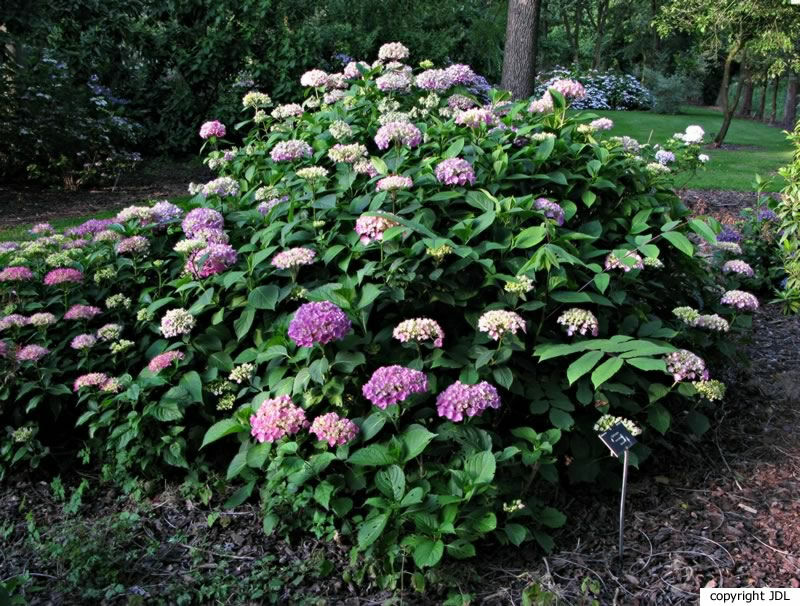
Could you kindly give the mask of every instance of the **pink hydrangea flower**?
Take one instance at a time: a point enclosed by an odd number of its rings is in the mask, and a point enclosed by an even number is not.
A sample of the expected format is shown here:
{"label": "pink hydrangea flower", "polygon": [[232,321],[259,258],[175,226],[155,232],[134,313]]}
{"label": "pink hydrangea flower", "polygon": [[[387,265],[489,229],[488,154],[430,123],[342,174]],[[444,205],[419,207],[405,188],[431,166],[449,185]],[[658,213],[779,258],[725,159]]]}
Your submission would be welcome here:
{"label": "pink hydrangea flower", "polygon": [[585,97],[586,93],[584,87],[577,81],[569,79],[558,79],[547,87],[556,90],[568,99],[581,99]]}
{"label": "pink hydrangea flower", "polygon": [[30,324],[30,319],[24,315],[18,314],[10,314],[0,319],[0,331],[4,330],[11,327],[21,327]]}
{"label": "pink hydrangea flower", "polygon": [[64,315],[64,319],[69,320],[88,320],[102,313],[101,309],[97,307],[88,305],[76,304],[71,307]]}
{"label": "pink hydrangea flower", "polygon": [[390,228],[400,224],[387,218],[379,216],[373,216],[361,215],[356,221],[355,230],[359,235],[361,244],[367,245],[373,241],[382,241],[384,232]]}
{"label": "pink hydrangea flower", "polygon": [[704,360],[690,351],[682,349],[671,353],[664,357],[668,372],[672,373],[675,381],[678,382],[686,380],[709,380],[709,374]]}
{"label": "pink hydrangea flower", "polygon": [[414,318],[402,322],[395,327],[393,331],[393,337],[401,342],[408,342],[413,341],[418,342],[433,341],[433,346],[439,348],[443,347],[444,332],[439,324],[435,321],[429,318]]}
{"label": "pink hydrangea flower", "polygon": [[287,394],[278,397],[265,400],[259,407],[255,414],[250,417],[251,435],[259,442],[274,442],[288,435],[293,435],[309,425],[303,409],[293,404],[291,399]]}
{"label": "pink hydrangea flower", "polygon": [[567,335],[572,336],[577,333],[584,335],[588,333],[594,336],[598,336],[599,332],[599,324],[597,318],[590,311],[577,308],[569,308],[557,319],[557,323],[563,325],[567,330]]}
{"label": "pink hydrangea flower", "polygon": [[491,310],[486,312],[479,318],[478,325],[479,330],[488,334],[492,340],[498,341],[507,333],[515,334],[519,330],[526,332],[525,320],[518,314],[514,312],[503,310]]}
{"label": "pink hydrangea flower", "polygon": [[392,42],[384,44],[379,48],[378,57],[380,61],[401,61],[409,57],[409,50],[406,46],[399,42]]}
{"label": "pink hydrangea flower", "polygon": [[0,272],[0,282],[13,281],[21,281],[33,279],[34,275],[32,271],[28,268],[23,266],[10,266],[12,267],[7,267]]}
{"label": "pink hydrangea flower", "polygon": [[165,369],[171,366],[174,361],[180,361],[185,358],[185,354],[180,351],[173,350],[155,356],[148,364],[147,368],[151,373],[156,374]]}
{"label": "pink hydrangea flower", "polygon": [[754,277],[754,270],[749,264],[741,260],[731,260],[724,263],[722,267],[722,273],[734,273],[748,277]]}
{"label": "pink hydrangea flower", "polygon": [[199,134],[202,139],[209,139],[211,136],[220,138],[226,136],[226,127],[220,122],[216,120],[206,122],[202,125]]}
{"label": "pink hydrangea flower", "polygon": [[367,383],[363,385],[362,392],[365,398],[381,409],[385,409],[390,405],[396,404],[406,399],[413,393],[425,393],[428,389],[428,381],[426,375],[420,371],[395,365],[378,368]]}
{"label": "pink hydrangea flower", "polygon": [[416,86],[424,90],[433,91],[445,91],[450,88],[453,84],[452,76],[445,69],[429,69],[419,73],[415,79]]}
{"label": "pink hydrangea flower", "polygon": [[81,334],[74,337],[70,343],[70,347],[77,350],[87,350],[91,348],[96,344],[97,340],[95,336],[91,334]]}
{"label": "pink hydrangea flower", "polygon": [[482,125],[492,125],[496,120],[496,118],[492,111],[482,108],[473,108],[461,112],[456,116],[455,123],[473,128],[476,128]]}
{"label": "pink hydrangea flower", "polygon": [[301,247],[297,247],[279,253],[272,258],[272,265],[282,270],[295,268],[313,263],[316,256],[316,252],[310,249]]}
{"label": "pink hydrangea flower", "polygon": [[603,131],[610,130],[613,126],[613,121],[608,118],[602,117],[604,118],[599,118],[592,121],[589,124],[592,128],[599,131]]}
{"label": "pink hydrangea flower", "polygon": [[394,191],[411,188],[413,185],[413,180],[409,177],[401,175],[390,175],[379,180],[376,184],[376,191]]}
{"label": "pink hydrangea flower", "polygon": [[78,392],[81,388],[88,387],[98,387],[108,382],[109,378],[107,374],[99,372],[94,372],[79,376],[74,382],[73,389],[74,392]]}
{"label": "pink hydrangea flower", "polygon": [[331,412],[314,419],[309,431],[317,436],[320,441],[326,441],[331,447],[337,445],[343,445],[353,440],[359,434],[359,429],[357,425],[350,420],[339,416],[337,413]]}
{"label": "pink hydrangea flower", "polygon": [[309,144],[304,141],[296,139],[291,140],[285,141],[277,143],[270,152],[270,157],[275,162],[291,161],[311,157],[314,151]]}
{"label": "pink hydrangea flower", "polygon": [[475,183],[475,175],[471,164],[467,160],[455,157],[446,159],[439,163],[435,169],[435,175],[438,181],[446,185],[457,185],[462,186]]}
{"label": "pink hydrangea flower", "polygon": [[457,380],[437,397],[437,414],[454,422],[461,422],[465,415],[469,417],[479,416],[488,408],[498,409],[501,405],[500,397],[496,388],[485,381],[475,385],[467,385]]}
{"label": "pink hydrangea flower", "polygon": [[329,76],[324,70],[314,69],[304,73],[301,77],[300,82],[302,86],[318,88],[326,86]]}
{"label": "pink hydrangea flower", "polygon": [[418,146],[422,139],[422,134],[418,128],[409,122],[392,121],[387,123],[380,127],[374,139],[379,149],[384,150],[388,148],[392,142],[412,148]]}
{"label": "pink hydrangea flower", "polygon": [[68,268],[61,268],[52,270],[46,274],[43,280],[43,283],[48,286],[57,285],[65,283],[81,283],[84,277],[82,272],[76,269]]}
{"label": "pink hydrangea flower", "polygon": [[222,273],[232,265],[236,263],[238,256],[237,251],[231,246],[227,244],[217,244],[209,244],[204,248],[192,252],[186,262],[185,270],[196,278],[205,278]]}
{"label": "pink hydrangea flower", "polygon": [[27,345],[19,350],[16,355],[17,360],[22,361],[30,361],[34,362],[38,361],[46,355],[50,353],[50,350],[44,347],[37,345]]}
{"label": "pink hydrangea flower", "polygon": [[759,306],[758,299],[750,293],[739,290],[731,290],[726,292],[725,292],[721,300],[722,304],[730,305],[741,310],[755,311]]}
{"label": "pink hydrangea flower", "polygon": [[295,313],[289,325],[288,335],[299,347],[312,347],[315,343],[326,344],[334,340],[341,340],[352,328],[351,322],[347,315],[336,305],[328,301],[305,303]]}
{"label": "pink hydrangea flower", "polygon": [[148,239],[143,236],[133,236],[124,239],[118,242],[115,247],[115,251],[120,255],[131,254],[146,254],[149,250],[150,244]]}

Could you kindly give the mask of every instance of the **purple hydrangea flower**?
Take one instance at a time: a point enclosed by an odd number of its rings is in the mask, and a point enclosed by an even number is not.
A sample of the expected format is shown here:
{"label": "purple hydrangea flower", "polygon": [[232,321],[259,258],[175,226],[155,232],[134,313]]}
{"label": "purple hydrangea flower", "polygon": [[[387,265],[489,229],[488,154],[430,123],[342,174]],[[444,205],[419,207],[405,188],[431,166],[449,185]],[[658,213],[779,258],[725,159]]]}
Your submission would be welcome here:
{"label": "purple hydrangea flower", "polygon": [[68,268],[61,268],[59,269],[55,269],[47,273],[43,279],[43,283],[48,286],[56,285],[66,283],[81,283],[84,277],[82,272],[76,269]]}
{"label": "purple hydrangea flower", "polygon": [[433,91],[445,91],[453,85],[452,76],[444,69],[428,69],[417,75],[415,79],[416,86],[424,90]]}
{"label": "purple hydrangea flower", "polygon": [[717,242],[732,242],[736,243],[741,241],[742,237],[741,233],[737,230],[731,226],[724,224],[720,232],[717,236]]}
{"label": "purple hydrangea flower", "polygon": [[467,86],[474,83],[476,79],[476,75],[470,66],[462,64],[454,64],[449,66],[444,70],[452,85],[462,85]]}
{"label": "purple hydrangea flower", "polygon": [[386,409],[390,405],[396,404],[406,399],[413,393],[425,393],[428,389],[428,381],[426,375],[420,371],[395,365],[378,368],[370,379],[362,388],[363,395],[376,406],[382,409]]}
{"label": "purple hydrangea flower", "polygon": [[236,250],[228,244],[220,244],[212,243],[201,249],[192,252],[187,260],[185,268],[187,272],[191,273],[195,278],[204,278],[224,272],[227,268],[236,263],[238,255]]}
{"label": "purple hydrangea flower", "polygon": [[10,266],[12,267],[7,267],[0,272],[0,282],[13,281],[19,281],[30,280],[34,277],[33,273],[29,268],[22,266]]}
{"label": "purple hydrangea flower", "polygon": [[754,270],[749,264],[741,260],[731,260],[725,262],[722,266],[722,273],[735,273],[747,277],[754,277]]}
{"label": "purple hydrangea flower", "polygon": [[726,292],[725,292],[721,300],[722,304],[730,305],[741,310],[755,311],[759,306],[758,299],[750,293],[739,290],[731,290]]}
{"label": "purple hydrangea flower", "polygon": [[224,226],[224,219],[218,211],[210,208],[196,208],[189,212],[184,219],[182,223],[182,228],[185,234],[189,238],[193,238],[197,231],[204,228],[218,230],[222,230]]}
{"label": "purple hydrangea flower", "polygon": [[446,159],[439,163],[435,169],[435,175],[438,181],[447,185],[457,185],[462,186],[475,183],[475,175],[471,164],[464,159],[455,157]]}
{"label": "purple hydrangea flower", "polygon": [[455,123],[473,128],[475,128],[485,125],[495,124],[496,118],[492,111],[484,108],[473,108],[461,112],[455,117]]}
{"label": "purple hydrangea flower", "polygon": [[133,237],[126,238],[117,243],[114,250],[119,254],[123,255],[126,254],[146,254],[149,250],[150,244],[148,239],[143,236],[131,236]]}
{"label": "purple hydrangea flower", "polygon": [[682,349],[671,353],[664,357],[668,372],[672,374],[676,382],[687,380],[709,380],[709,374],[704,360],[690,351]]}
{"label": "purple hydrangea flower", "polygon": [[67,229],[64,233],[69,236],[75,236],[84,237],[88,235],[94,235],[105,230],[114,223],[114,219],[91,219],[77,226]]}
{"label": "purple hydrangea flower", "polygon": [[558,203],[543,198],[539,198],[534,201],[534,206],[537,210],[542,211],[545,217],[552,219],[560,226],[563,225],[565,219],[565,215],[563,210]]}
{"label": "purple hydrangea flower", "polygon": [[0,331],[4,330],[11,327],[16,327],[16,328],[28,325],[30,323],[30,319],[24,315],[18,314],[10,314],[0,319]]}
{"label": "purple hydrangea flower", "polygon": [[408,122],[402,122],[395,121],[387,123],[380,127],[374,139],[379,149],[384,150],[388,148],[392,142],[413,148],[420,144],[422,137],[420,130],[415,126]]}
{"label": "purple hydrangea flower", "polygon": [[73,338],[70,344],[71,348],[78,350],[88,350],[96,344],[97,340],[95,336],[91,334],[80,334]]}
{"label": "purple hydrangea flower", "polygon": [[64,319],[69,320],[88,320],[102,313],[101,309],[97,307],[88,305],[76,304],[71,307],[64,315]]}
{"label": "purple hydrangea flower", "polygon": [[467,385],[457,380],[437,397],[437,414],[454,422],[461,422],[465,415],[469,417],[479,416],[488,408],[499,409],[501,404],[499,393],[495,387],[485,381],[475,385]]}
{"label": "purple hydrangea flower", "polygon": [[312,156],[313,150],[309,144],[301,140],[294,139],[277,143],[272,149],[270,153],[271,159],[275,162],[291,161],[303,158],[308,158]]}
{"label": "purple hydrangea flower", "polygon": [[184,212],[181,208],[165,200],[157,203],[152,207],[152,212],[154,220],[157,224],[162,225],[179,219],[183,216]]}
{"label": "purple hydrangea flower", "polygon": [[300,306],[289,324],[288,335],[299,347],[312,347],[315,343],[326,344],[334,340],[342,339],[351,329],[351,322],[347,315],[336,305],[328,301],[306,303]]}

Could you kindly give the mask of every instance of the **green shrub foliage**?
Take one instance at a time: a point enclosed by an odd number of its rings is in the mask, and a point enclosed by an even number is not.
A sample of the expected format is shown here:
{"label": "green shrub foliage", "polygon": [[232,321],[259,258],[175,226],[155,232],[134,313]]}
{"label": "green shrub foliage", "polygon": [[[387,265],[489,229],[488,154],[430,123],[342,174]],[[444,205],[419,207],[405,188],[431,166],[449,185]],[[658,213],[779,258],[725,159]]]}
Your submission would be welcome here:
{"label": "green shrub foliage", "polygon": [[[230,149],[223,124],[208,121],[201,131],[217,180],[193,187],[195,209],[185,217],[169,203],[124,209],[114,221],[88,223],[63,236],[38,226],[39,237],[3,252],[3,296],[9,317],[3,318],[2,464],[40,463],[47,447],[101,463],[108,478],[155,476],[166,467],[200,470],[223,461],[234,491],[226,507],[260,494],[265,532],[306,531],[343,538],[387,572],[399,570],[408,555],[419,569],[437,565],[443,557],[470,558],[483,537],[517,545],[532,539],[549,549],[549,530],[565,522],[544,496],[559,478],[594,481],[608,455],[595,433],[616,416],[645,432],[631,456],[637,465],[648,453],[647,446],[678,423],[702,433],[710,426],[702,407],[721,392],[699,355],[725,348],[725,330],[743,324],[755,302],[742,293],[728,306],[688,236],[715,241],[713,228],[689,215],[669,186],[670,169],[633,149],[631,142],[606,136],[591,113],[568,115],[562,90],[578,95],[579,85],[551,88],[552,108],[538,113],[494,90],[488,103],[471,92],[472,73],[466,65],[440,70],[407,67],[405,46],[382,46],[378,63],[348,66],[343,76],[312,70],[302,76],[307,91],[302,105],[275,107],[264,93],[244,96],[243,146]],[[30,324],[33,313],[54,313],[53,323]],[[696,157],[698,147],[688,142],[678,153]],[[676,305],[698,309],[673,315]]]}

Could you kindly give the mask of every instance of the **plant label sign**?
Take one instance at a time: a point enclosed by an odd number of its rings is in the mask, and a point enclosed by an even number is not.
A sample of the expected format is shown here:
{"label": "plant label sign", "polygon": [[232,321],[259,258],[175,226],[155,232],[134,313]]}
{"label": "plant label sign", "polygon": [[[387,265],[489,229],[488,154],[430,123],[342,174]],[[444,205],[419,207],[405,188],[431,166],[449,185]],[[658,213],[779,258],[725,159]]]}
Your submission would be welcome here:
{"label": "plant label sign", "polygon": [[598,436],[610,450],[613,456],[618,457],[633,446],[637,441],[624,426],[621,422],[615,425]]}

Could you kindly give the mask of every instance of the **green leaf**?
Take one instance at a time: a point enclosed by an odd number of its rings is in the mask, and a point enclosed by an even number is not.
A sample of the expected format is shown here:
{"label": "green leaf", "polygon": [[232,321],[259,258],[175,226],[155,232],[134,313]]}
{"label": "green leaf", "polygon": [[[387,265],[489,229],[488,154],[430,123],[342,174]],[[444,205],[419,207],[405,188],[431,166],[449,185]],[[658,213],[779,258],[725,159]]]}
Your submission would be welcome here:
{"label": "green leaf", "polygon": [[201,403],[203,402],[202,385],[202,381],[199,375],[196,371],[189,371],[182,376],[180,383],[188,392],[192,397],[192,401]]}
{"label": "green leaf", "polygon": [[226,479],[230,480],[238,475],[247,465],[247,457],[246,452],[238,452],[231,461],[227,470]]}
{"label": "green leaf", "polygon": [[435,566],[441,559],[444,551],[444,543],[441,539],[433,540],[423,536],[419,541],[413,551],[413,558],[416,565],[420,568]]}
{"label": "green leaf", "polygon": [[648,414],[648,421],[652,427],[653,427],[663,435],[669,428],[671,421],[671,416],[668,410],[660,404],[656,403],[650,406]]}
{"label": "green leaf", "polygon": [[541,524],[550,528],[559,528],[563,526],[567,520],[566,516],[560,511],[551,507],[545,507],[536,515],[537,519]]}
{"label": "green leaf", "polygon": [[424,495],[424,490],[420,487],[415,487],[410,490],[403,498],[400,504],[403,507],[407,507],[418,504],[422,502]]}
{"label": "green leaf", "polygon": [[608,273],[599,273],[594,276],[593,281],[598,290],[602,293],[605,292],[610,282],[610,277]]}
{"label": "green leaf", "polygon": [[330,506],[330,499],[335,489],[333,485],[326,481],[324,481],[316,486],[313,497],[324,509],[328,510]]}
{"label": "green leaf", "polygon": [[498,384],[507,389],[511,387],[514,379],[513,372],[506,366],[500,366],[502,367],[495,368],[492,373],[495,380]]}
{"label": "green leaf", "polygon": [[433,438],[437,435],[428,431],[424,426],[414,424],[410,426],[409,429],[400,436],[401,441],[405,447],[405,455],[402,462],[406,462],[421,454]]}
{"label": "green leaf", "polygon": [[464,463],[464,470],[471,477],[473,484],[482,484],[490,482],[494,477],[496,469],[496,461],[494,455],[489,451],[482,451],[469,456]]}
{"label": "green leaf", "polygon": [[539,544],[545,552],[549,553],[553,550],[554,544],[552,537],[548,534],[544,532],[538,530],[534,530],[533,533],[535,539]]}
{"label": "green leaf", "polygon": [[447,554],[456,559],[465,559],[473,557],[477,554],[474,545],[464,539],[458,539],[455,541],[447,545]]}
{"label": "green leaf", "polygon": [[540,163],[544,162],[551,155],[555,145],[556,137],[546,137],[538,144],[534,159],[535,162]]}
{"label": "green leaf", "polygon": [[397,502],[401,501],[404,495],[406,482],[405,475],[402,469],[397,465],[390,465],[387,469],[381,470],[375,475],[375,485],[385,496]]}
{"label": "green leaf", "polygon": [[203,311],[211,302],[213,298],[215,292],[213,287],[205,290],[198,300],[188,310],[192,315],[196,315]]}
{"label": "green leaf", "polygon": [[378,466],[391,464],[395,463],[395,459],[390,454],[386,446],[382,444],[372,444],[356,451],[348,458],[348,462],[355,465],[370,466]]}
{"label": "green leaf", "polygon": [[262,526],[263,530],[266,535],[270,535],[276,528],[280,521],[279,517],[276,514],[270,513],[264,517]]}
{"label": "green leaf", "polygon": [[710,422],[707,416],[695,410],[690,410],[687,416],[687,423],[691,429],[697,436],[701,436],[710,429]]}
{"label": "green leaf", "polygon": [[701,219],[691,219],[689,222],[689,227],[696,233],[712,244],[716,243],[717,240],[716,235],[710,227]]}
{"label": "green leaf", "polygon": [[581,199],[587,207],[591,207],[595,202],[597,198],[596,194],[589,190],[587,190],[582,193]]}
{"label": "green leaf", "polygon": [[514,245],[515,248],[524,248],[522,249],[530,248],[543,241],[546,235],[546,229],[542,226],[533,226],[525,229],[515,238]]}
{"label": "green leaf", "polygon": [[274,285],[265,285],[252,290],[248,296],[248,305],[256,309],[260,309],[275,310],[280,291],[278,287]]}
{"label": "green leaf", "polygon": [[461,152],[464,146],[465,141],[463,137],[459,137],[453,141],[447,149],[442,155],[442,158],[445,159],[452,158],[458,156]]}
{"label": "green leaf", "polygon": [[567,369],[567,377],[570,385],[571,385],[582,376],[591,371],[604,355],[602,351],[591,351],[585,353],[571,364]]}
{"label": "green leaf", "polygon": [[272,443],[268,442],[260,443],[248,449],[246,458],[247,462],[247,466],[256,469],[261,469],[266,461],[271,451]]}
{"label": "green leaf", "polygon": [[383,159],[378,157],[374,156],[370,158],[373,166],[378,172],[379,174],[383,176],[388,174],[389,170],[386,164]]}
{"label": "green leaf", "polygon": [[471,528],[476,532],[483,534],[493,531],[497,526],[497,522],[495,514],[491,512],[487,512],[478,517],[471,519]]}
{"label": "green leaf", "polygon": [[375,412],[365,419],[361,424],[361,436],[364,441],[368,441],[378,433],[383,427],[386,421],[386,413],[380,412]]}
{"label": "green leaf", "polygon": [[238,489],[223,505],[223,509],[232,509],[244,503],[251,495],[256,482],[255,480],[252,480]]}
{"label": "green leaf", "polygon": [[592,383],[596,389],[613,376],[622,368],[624,362],[621,358],[615,357],[611,357],[595,369],[591,376]]}
{"label": "green leaf", "polygon": [[389,513],[381,513],[370,518],[363,522],[359,529],[357,538],[359,549],[364,550],[375,542],[380,536],[385,528],[389,518]]}
{"label": "green leaf", "polygon": [[569,413],[557,408],[551,408],[548,415],[550,420],[556,428],[569,430],[574,423],[574,419]]}
{"label": "green leaf", "polygon": [[249,332],[254,320],[256,311],[251,307],[246,307],[242,312],[234,323],[234,329],[238,340],[241,341]]}
{"label": "green leaf", "polygon": [[382,291],[381,287],[375,284],[368,283],[363,286],[360,299],[357,305],[357,309],[362,309],[366,307],[379,297]]}
{"label": "green leaf", "polygon": [[527,536],[527,531],[525,527],[519,524],[513,523],[509,523],[504,527],[504,531],[509,540],[513,545],[518,546],[522,544]]}
{"label": "green leaf", "polygon": [[679,250],[688,256],[693,256],[693,247],[690,241],[682,233],[673,231],[669,231],[662,233],[663,237]]}
{"label": "green leaf", "polygon": [[654,370],[666,372],[666,366],[664,360],[642,357],[635,357],[633,358],[628,358],[624,361],[631,365],[642,370],[649,371]]}

